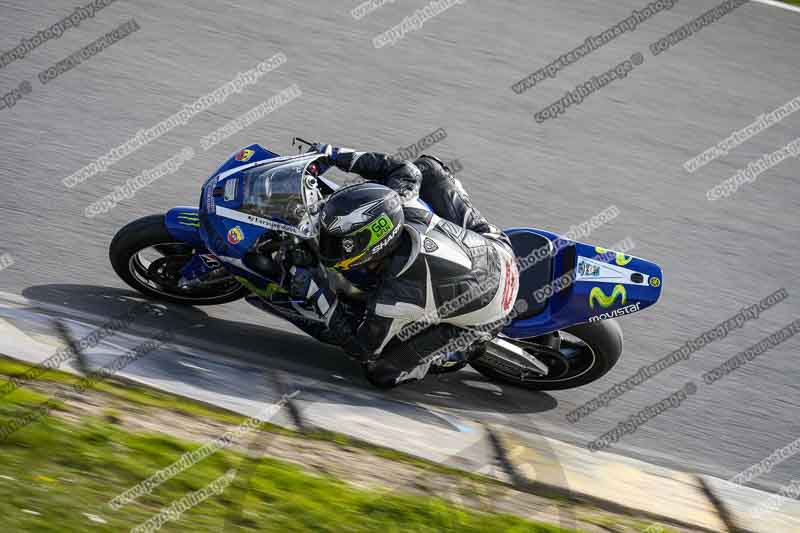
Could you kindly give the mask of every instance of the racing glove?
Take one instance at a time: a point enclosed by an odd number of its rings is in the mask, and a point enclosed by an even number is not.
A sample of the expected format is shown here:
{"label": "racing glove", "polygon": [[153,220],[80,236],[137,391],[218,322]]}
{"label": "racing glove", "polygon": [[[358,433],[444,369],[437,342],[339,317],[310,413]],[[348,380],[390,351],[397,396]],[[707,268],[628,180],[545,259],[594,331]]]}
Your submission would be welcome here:
{"label": "racing glove", "polygon": [[299,267],[293,266],[290,270],[292,277],[290,287],[290,294],[292,298],[306,301],[310,304],[321,318],[325,318],[332,312],[337,300],[335,293],[328,288],[327,280],[322,277],[317,269]]}
{"label": "racing glove", "polygon": [[349,355],[354,358],[361,360],[365,358],[366,354],[361,346],[357,341],[357,332],[364,319],[363,309],[359,306],[351,304],[341,300],[337,300],[327,319],[328,328],[323,334],[325,341],[339,346]]}
{"label": "racing glove", "polygon": [[329,144],[319,143],[313,147],[315,152],[325,155],[329,162],[336,163],[337,159],[341,154],[350,153],[354,152],[353,149],[338,147]]}
{"label": "racing glove", "polygon": [[365,307],[354,302],[348,302],[338,299],[334,291],[329,288],[327,282],[316,269],[304,268],[294,266],[290,271],[292,275],[290,294],[292,298],[306,301],[325,322],[327,326],[319,337],[321,341],[339,346],[345,349],[351,356],[360,357],[362,350],[356,340],[356,333],[364,318]]}

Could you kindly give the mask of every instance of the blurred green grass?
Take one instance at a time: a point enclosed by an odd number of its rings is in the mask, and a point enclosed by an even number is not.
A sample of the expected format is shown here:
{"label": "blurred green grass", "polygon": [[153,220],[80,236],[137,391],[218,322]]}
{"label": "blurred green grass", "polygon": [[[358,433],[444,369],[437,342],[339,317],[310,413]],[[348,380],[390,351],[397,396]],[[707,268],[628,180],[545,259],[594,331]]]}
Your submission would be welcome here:
{"label": "blurred green grass", "polygon": [[[91,388],[140,405],[159,408],[165,408],[181,412],[185,414],[206,417],[223,423],[234,424],[241,424],[247,417],[194,401],[185,399],[149,388],[129,386],[121,386],[111,381],[97,381]],[[57,370],[50,369],[39,377],[36,381],[56,383],[72,386],[78,384],[82,379],[78,376]],[[30,364],[0,356],[0,376],[21,376],[31,368]],[[281,429],[274,425],[275,430]]]}
{"label": "blurred green grass", "polygon": [[[562,529],[506,515],[477,513],[434,498],[356,489],[332,477],[319,477],[304,472],[301,468],[266,456],[255,461],[231,450],[221,450],[154,489],[152,493],[113,511],[106,502],[201,445],[158,434],[136,434],[124,431],[106,418],[82,417],[74,423],[48,416],[14,433],[0,446],[0,513],[11,532],[120,531],[135,527],[190,492],[200,490],[232,468],[242,468],[233,483],[220,495],[209,498],[181,516],[178,521],[165,523],[161,531],[219,531],[228,517],[225,531],[345,532],[502,532],[567,533]],[[0,424],[26,414],[48,398],[41,393],[22,387],[0,400]],[[259,432],[257,438],[267,439],[270,435]],[[158,401],[169,399],[165,393]]]}
{"label": "blurred green grass", "polygon": [[[230,425],[239,425],[246,421],[247,417],[221,408],[128,382],[119,382],[116,377],[103,381],[99,381],[94,384],[92,389],[112,396],[116,399],[143,407],[164,409],[190,416],[195,416]],[[331,442],[343,447],[357,448],[382,458],[403,463],[434,472],[476,480],[486,483],[497,483],[495,480],[422,459],[396,450],[379,446],[342,434],[320,429],[313,429],[302,434],[265,421],[259,428],[264,432],[274,433],[293,437]],[[0,379],[24,375],[30,368],[30,364],[0,355]],[[51,369],[34,381],[72,386],[80,382],[81,377],[58,370]],[[47,399],[42,395],[40,403]],[[55,406],[62,402],[54,401]],[[33,394],[38,394],[33,391],[28,391]]]}

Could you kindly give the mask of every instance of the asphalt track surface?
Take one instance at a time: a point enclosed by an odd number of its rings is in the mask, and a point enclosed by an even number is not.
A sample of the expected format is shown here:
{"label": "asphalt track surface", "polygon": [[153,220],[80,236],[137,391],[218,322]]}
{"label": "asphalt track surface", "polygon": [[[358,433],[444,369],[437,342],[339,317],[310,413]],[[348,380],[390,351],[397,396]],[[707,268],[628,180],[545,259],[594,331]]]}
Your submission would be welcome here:
{"label": "asphalt track surface", "polygon": [[[708,203],[705,191],[761,155],[782,148],[800,132],[799,112],[691,175],[681,167],[684,161],[800,94],[800,14],[751,2],[656,57],[647,46],[717,4],[716,0],[684,0],[523,94],[513,94],[510,85],[645,5],[645,1],[466,2],[450,8],[391,46],[375,49],[371,39],[426,4],[421,1],[389,3],[358,21],[349,14],[357,2],[239,0],[235,2],[119,0],[80,25],[0,70],[0,94],[29,79],[33,90],[10,109],[0,110],[0,251],[11,252],[16,263],[0,273],[0,290],[107,316],[121,311],[127,292],[108,264],[107,247],[115,231],[131,219],[196,202],[200,183],[230,152],[253,141],[285,153],[293,135],[364,149],[393,152],[442,126],[449,136],[429,151],[445,159],[459,158],[465,169],[459,175],[483,213],[501,226],[535,226],[563,232],[614,204],[622,214],[584,240],[608,246],[630,235],[637,245],[634,254],[658,262],[665,271],[663,299],[656,307],[622,320],[626,344],[619,367],[598,383],[578,390],[538,395],[501,386],[492,391],[468,385],[481,381],[468,371],[389,392],[390,397],[423,403],[585,444],[638,410],[661,399],[800,315],[798,159],[786,160],[728,199]],[[800,340],[793,338],[625,437],[613,451],[666,465],[729,477],[800,437]],[[357,389],[367,387],[353,362],[243,303],[199,310],[176,309],[168,317],[178,328],[200,321],[197,338],[235,345],[264,367],[284,368],[319,379],[338,379]],[[278,52],[288,57],[285,65],[72,190],[61,181],[95,158]],[[790,292],[787,300],[578,423],[568,423],[565,414],[615,383],[782,286]],[[70,13],[78,2],[0,1],[0,50],[6,50]],[[171,157],[187,145],[198,153],[175,174],[157,181],[105,215],[87,220],[83,209],[135,175]],[[644,54],[645,63],[557,119],[537,124],[532,115],[578,85],[636,53]],[[295,82],[303,95],[205,153],[200,138]],[[36,74],[133,17],[141,29],[44,86]],[[773,489],[788,482],[800,467],[797,455],[757,480],[756,485]]]}

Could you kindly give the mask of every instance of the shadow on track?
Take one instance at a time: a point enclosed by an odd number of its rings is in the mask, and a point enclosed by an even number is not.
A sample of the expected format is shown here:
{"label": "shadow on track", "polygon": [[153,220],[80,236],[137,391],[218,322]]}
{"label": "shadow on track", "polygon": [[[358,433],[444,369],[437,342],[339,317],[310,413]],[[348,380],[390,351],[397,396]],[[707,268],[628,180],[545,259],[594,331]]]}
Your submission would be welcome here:
{"label": "shadow on track", "polygon": [[[254,374],[268,370],[280,370],[296,376],[320,398],[355,405],[368,405],[375,408],[386,402],[394,413],[419,416],[420,404],[436,409],[506,414],[532,414],[554,409],[558,402],[548,394],[528,391],[492,382],[470,369],[448,374],[430,375],[421,383],[405,385],[386,392],[373,389],[362,376],[360,365],[337,348],[323,344],[300,333],[287,323],[285,330],[210,316],[202,308],[165,303],[153,302],[164,313],[139,317],[129,331],[137,334],[147,329],[172,330],[183,336],[178,343],[212,352],[221,345],[231,348],[222,355],[234,359],[244,367],[252,366]],[[50,284],[27,287],[22,296],[37,302],[65,307],[76,311],[109,318],[125,314],[132,306],[145,300],[134,291],[91,285]],[[328,385],[351,389],[353,394],[332,394]],[[224,394],[241,394],[235,387],[227,386]],[[402,408],[398,403],[412,404]],[[151,358],[150,365],[157,364]]]}

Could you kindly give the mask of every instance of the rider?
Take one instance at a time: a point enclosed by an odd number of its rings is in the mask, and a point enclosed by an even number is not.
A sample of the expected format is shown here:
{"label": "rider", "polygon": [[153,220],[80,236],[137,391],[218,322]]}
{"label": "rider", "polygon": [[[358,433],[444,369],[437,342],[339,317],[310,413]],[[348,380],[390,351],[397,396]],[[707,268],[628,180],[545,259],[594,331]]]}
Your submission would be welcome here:
{"label": "rider", "polygon": [[[344,349],[364,363],[367,377],[374,385],[385,388],[409,381],[422,379],[433,364],[442,363],[450,353],[461,352],[466,359],[480,353],[482,346],[500,331],[516,300],[518,289],[518,272],[509,238],[478,213],[460,183],[439,159],[424,155],[413,162],[400,160],[380,153],[362,152],[320,144],[315,147],[330,163],[347,172],[355,173],[370,181],[340,189],[328,198],[320,218],[320,255],[324,266],[339,272],[356,285],[369,286],[366,308],[358,308],[338,298],[325,312],[329,332]],[[418,199],[425,201],[434,213],[424,208]]]}

